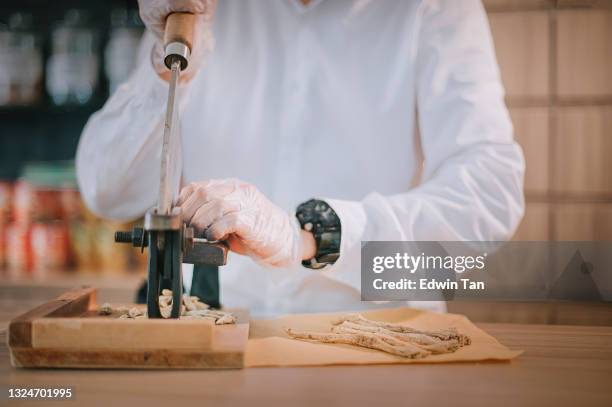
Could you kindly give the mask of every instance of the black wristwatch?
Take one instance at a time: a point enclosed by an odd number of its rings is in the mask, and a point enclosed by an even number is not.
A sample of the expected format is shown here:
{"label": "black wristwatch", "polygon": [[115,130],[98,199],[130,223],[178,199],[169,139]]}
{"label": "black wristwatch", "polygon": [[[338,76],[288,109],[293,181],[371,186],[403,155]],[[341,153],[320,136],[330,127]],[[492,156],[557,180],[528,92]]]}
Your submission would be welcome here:
{"label": "black wristwatch", "polygon": [[296,211],[296,216],[303,230],[313,233],[316,243],[316,253],[314,257],[310,259],[302,261],[302,265],[308,268],[319,269],[336,262],[340,255],[341,229],[340,219],[332,208],[323,200],[312,199],[299,205]]}

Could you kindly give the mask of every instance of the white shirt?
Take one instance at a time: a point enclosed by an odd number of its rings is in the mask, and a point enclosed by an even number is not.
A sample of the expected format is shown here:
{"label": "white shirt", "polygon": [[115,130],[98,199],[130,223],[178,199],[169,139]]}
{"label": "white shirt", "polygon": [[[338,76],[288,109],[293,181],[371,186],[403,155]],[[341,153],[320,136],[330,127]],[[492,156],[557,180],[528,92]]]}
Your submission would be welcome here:
{"label": "white shirt", "polygon": [[[512,235],[523,213],[523,155],[513,136],[487,19],[479,0],[387,0],[383,1],[351,0],[318,1],[304,7],[298,0],[256,1],[220,0],[214,22],[215,50],[191,82],[181,86],[181,120],[182,150],[177,149],[176,178],[182,173],[184,183],[213,178],[237,177],[255,185],[273,201],[288,211],[311,197],[325,198],[337,212],[342,224],[341,256],[335,265],[320,271],[306,269],[284,270],[264,268],[247,258],[234,254],[220,271],[222,301],[225,305],[249,307],[254,315],[358,309],[376,305],[360,302],[360,242],[371,240],[505,240]],[[77,153],[78,180],[85,200],[95,213],[111,218],[128,219],[141,216],[156,203],[159,181],[161,143],[167,86],[155,73],[148,57],[142,56],[136,72],[89,121],[83,133]],[[152,47],[150,37],[143,46],[146,56]],[[420,307],[435,305],[415,302]]]}

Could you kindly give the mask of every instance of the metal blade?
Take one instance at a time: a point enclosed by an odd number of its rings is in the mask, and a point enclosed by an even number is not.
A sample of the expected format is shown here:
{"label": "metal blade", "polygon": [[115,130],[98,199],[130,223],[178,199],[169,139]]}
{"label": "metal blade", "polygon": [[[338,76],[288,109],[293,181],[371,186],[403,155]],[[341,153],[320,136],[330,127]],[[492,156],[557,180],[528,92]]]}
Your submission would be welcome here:
{"label": "metal blade", "polygon": [[158,198],[158,214],[170,214],[172,205],[172,195],[173,191],[171,183],[172,179],[171,174],[171,146],[176,136],[178,124],[177,115],[178,117],[176,91],[180,73],[180,62],[177,58],[171,65],[171,74],[170,78],[166,113],[162,148],[159,197]]}

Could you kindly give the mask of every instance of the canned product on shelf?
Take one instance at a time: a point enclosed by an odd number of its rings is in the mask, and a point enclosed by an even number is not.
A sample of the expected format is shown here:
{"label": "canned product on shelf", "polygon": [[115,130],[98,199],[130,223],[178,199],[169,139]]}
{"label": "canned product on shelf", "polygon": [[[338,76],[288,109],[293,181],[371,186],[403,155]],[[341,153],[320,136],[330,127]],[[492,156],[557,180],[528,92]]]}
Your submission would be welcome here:
{"label": "canned product on shelf", "polygon": [[7,181],[0,181],[0,223],[8,223],[10,217],[12,204],[12,184]]}
{"label": "canned product on shelf", "polygon": [[28,223],[31,219],[32,209],[33,194],[31,185],[27,182],[19,179],[14,186],[12,211],[13,209],[13,218],[15,222],[22,224]]}
{"label": "canned product on shelf", "polygon": [[12,195],[12,188],[11,183],[0,181],[0,270],[4,269],[7,261],[6,256],[7,251],[6,248],[6,231],[10,219]]}
{"label": "canned product on shelf", "polygon": [[8,25],[4,26],[0,24],[0,105],[33,105],[40,102],[42,94],[43,58],[42,46],[39,35],[34,32],[31,14],[19,12],[12,14],[9,18]]}
{"label": "canned product on shelf", "polygon": [[98,267],[98,261],[94,243],[93,233],[95,233],[95,226],[92,225],[92,222],[87,222],[80,220],[74,220],[69,223],[70,239],[70,251],[73,257],[74,264],[79,272],[90,272],[96,270]]}
{"label": "canned product on shelf", "polygon": [[6,255],[7,257],[6,242],[6,231],[8,224],[6,223],[0,222],[0,271],[4,269],[6,265],[7,260]]}
{"label": "canned product on shelf", "polygon": [[39,222],[32,224],[30,235],[32,264],[32,268],[35,274],[43,274],[49,271],[63,271],[68,267],[69,255],[69,237],[67,225],[61,221],[53,222]]}
{"label": "canned product on shelf", "polygon": [[18,276],[23,275],[31,270],[32,262],[30,239],[30,224],[18,223],[15,222],[8,225],[5,236],[6,238],[6,257],[8,269],[13,276]]}
{"label": "canned product on shelf", "polygon": [[62,208],[62,217],[67,220],[79,219],[83,217],[83,203],[79,191],[75,189],[71,188],[63,188],[59,190],[59,196],[60,204]]}
{"label": "canned product on shelf", "polygon": [[119,224],[107,221],[101,221],[98,225],[96,232],[94,236],[95,247],[98,254],[100,269],[105,273],[120,273],[124,272],[130,268],[131,264],[132,248],[128,245],[117,245],[114,241],[114,232],[117,230],[123,230],[130,227],[123,224]]}
{"label": "canned product on shelf", "polygon": [[73,189],[63,188],[53,188],[37,186],[33,185],[26,181],[20,180],[15,184],[15,188],[13,206],[13,216],[15,221],[25,223],[35,221],[51,221],[65,219],[73,219],[82,217],[83,212],[81,200],[79,192]]}

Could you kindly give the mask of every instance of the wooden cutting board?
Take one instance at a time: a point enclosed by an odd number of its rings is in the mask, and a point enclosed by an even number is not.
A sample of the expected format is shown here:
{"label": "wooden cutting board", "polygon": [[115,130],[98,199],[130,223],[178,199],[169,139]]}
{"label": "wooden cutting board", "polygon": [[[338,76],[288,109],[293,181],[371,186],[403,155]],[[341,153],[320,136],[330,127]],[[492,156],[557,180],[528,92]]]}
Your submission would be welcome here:
{"label": "wooden cutting board", "polygon": [[237,324],[225,325],[216,325],[209,320],[118,319],[118,315],[103,316],[97,313],[96,290],[88,287],[73,290],[10,321],[8,340],[12,365],[18,367],[63,368],[151,368],[174,369],[243,368],[244,356],[249,331],[248,312],[244,310],[229,310],[239,318]]}

